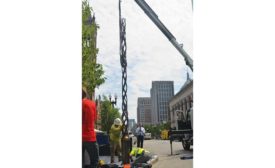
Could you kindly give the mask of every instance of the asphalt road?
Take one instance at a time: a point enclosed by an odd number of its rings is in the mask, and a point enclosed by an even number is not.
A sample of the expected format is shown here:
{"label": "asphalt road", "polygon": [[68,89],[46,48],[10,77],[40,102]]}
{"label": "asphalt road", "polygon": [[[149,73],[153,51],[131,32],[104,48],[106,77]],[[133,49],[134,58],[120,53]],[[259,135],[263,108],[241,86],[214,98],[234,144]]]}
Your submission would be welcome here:
{"label": "asphalt road", "polygon": [[153,164],[153,168],[193,168],[193,159],[183,160],[182,161],[181,157],[186,156],[186,157],[190,156],[194,156],[193,155],[192,145],[191,147],[191,151],[187,151],[183,150],[183,148],[181,142],[173,142],[173,155],[171,155],[170,145],[170,141],[168,140],[144,140],[144,148],[150,151],[150,152],[158,155],[158,160],[157,162]]}

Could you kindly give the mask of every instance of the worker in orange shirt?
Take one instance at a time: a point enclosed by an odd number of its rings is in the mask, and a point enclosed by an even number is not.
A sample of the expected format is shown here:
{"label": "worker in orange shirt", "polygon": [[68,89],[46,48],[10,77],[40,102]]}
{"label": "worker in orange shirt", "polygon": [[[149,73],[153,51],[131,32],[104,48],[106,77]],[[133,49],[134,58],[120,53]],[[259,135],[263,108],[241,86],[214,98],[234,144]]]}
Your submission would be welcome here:
{"label": "worker in orange shirt", "polygon": [[82,167],[84,168],[85,166],[85,161],[84,156],[85,150],[86,150],[89,156],[90,162],[89,168],[97,168],[99,157],[99,152],[98,145],[96,139],[96,135],[94,127],[97,118],[96,115],[96,105],[94,101],[87,98],[87,94],[82,88]]}

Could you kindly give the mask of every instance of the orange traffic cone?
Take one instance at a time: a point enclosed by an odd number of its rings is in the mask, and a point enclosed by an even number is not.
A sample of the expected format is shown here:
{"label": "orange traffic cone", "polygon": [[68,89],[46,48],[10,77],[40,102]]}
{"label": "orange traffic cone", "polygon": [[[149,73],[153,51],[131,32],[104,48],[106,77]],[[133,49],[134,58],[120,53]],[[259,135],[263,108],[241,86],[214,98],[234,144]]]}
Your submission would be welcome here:
{"label": "orange traffic cone", "polygon": [[124,164],[123,168],[131,168],[131,165],[129,164]]}

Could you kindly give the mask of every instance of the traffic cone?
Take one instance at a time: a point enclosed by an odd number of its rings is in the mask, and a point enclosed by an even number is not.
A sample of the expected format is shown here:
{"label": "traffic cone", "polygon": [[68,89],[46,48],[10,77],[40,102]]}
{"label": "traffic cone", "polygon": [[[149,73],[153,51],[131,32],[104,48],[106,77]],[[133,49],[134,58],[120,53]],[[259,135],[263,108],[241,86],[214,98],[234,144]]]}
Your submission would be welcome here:
{"label": "traffic cone", "polygon": [[131,165],[129,164],[124,164],[123,168],[131,168]]}

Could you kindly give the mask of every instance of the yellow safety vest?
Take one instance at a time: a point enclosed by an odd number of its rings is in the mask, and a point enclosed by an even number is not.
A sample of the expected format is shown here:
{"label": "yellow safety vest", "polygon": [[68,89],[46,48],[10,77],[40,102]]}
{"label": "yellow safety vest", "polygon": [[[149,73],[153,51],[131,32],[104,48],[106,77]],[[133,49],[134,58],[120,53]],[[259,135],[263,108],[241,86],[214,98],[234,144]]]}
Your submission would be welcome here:
{"label": "yellow safety vest", "polygon": [[141,148],[133,148],[130,153],[130,156],[135,156],[135,157],[139,155],[143,155],[145,151],[145,149]]}
{"label": "yellow safety vest", "polygon": [[110,140],[115,142],[119,142],[120,140],[120,134],[122,130],[122,126],[115,127],[114,124],[111,126],[110,133]]}

